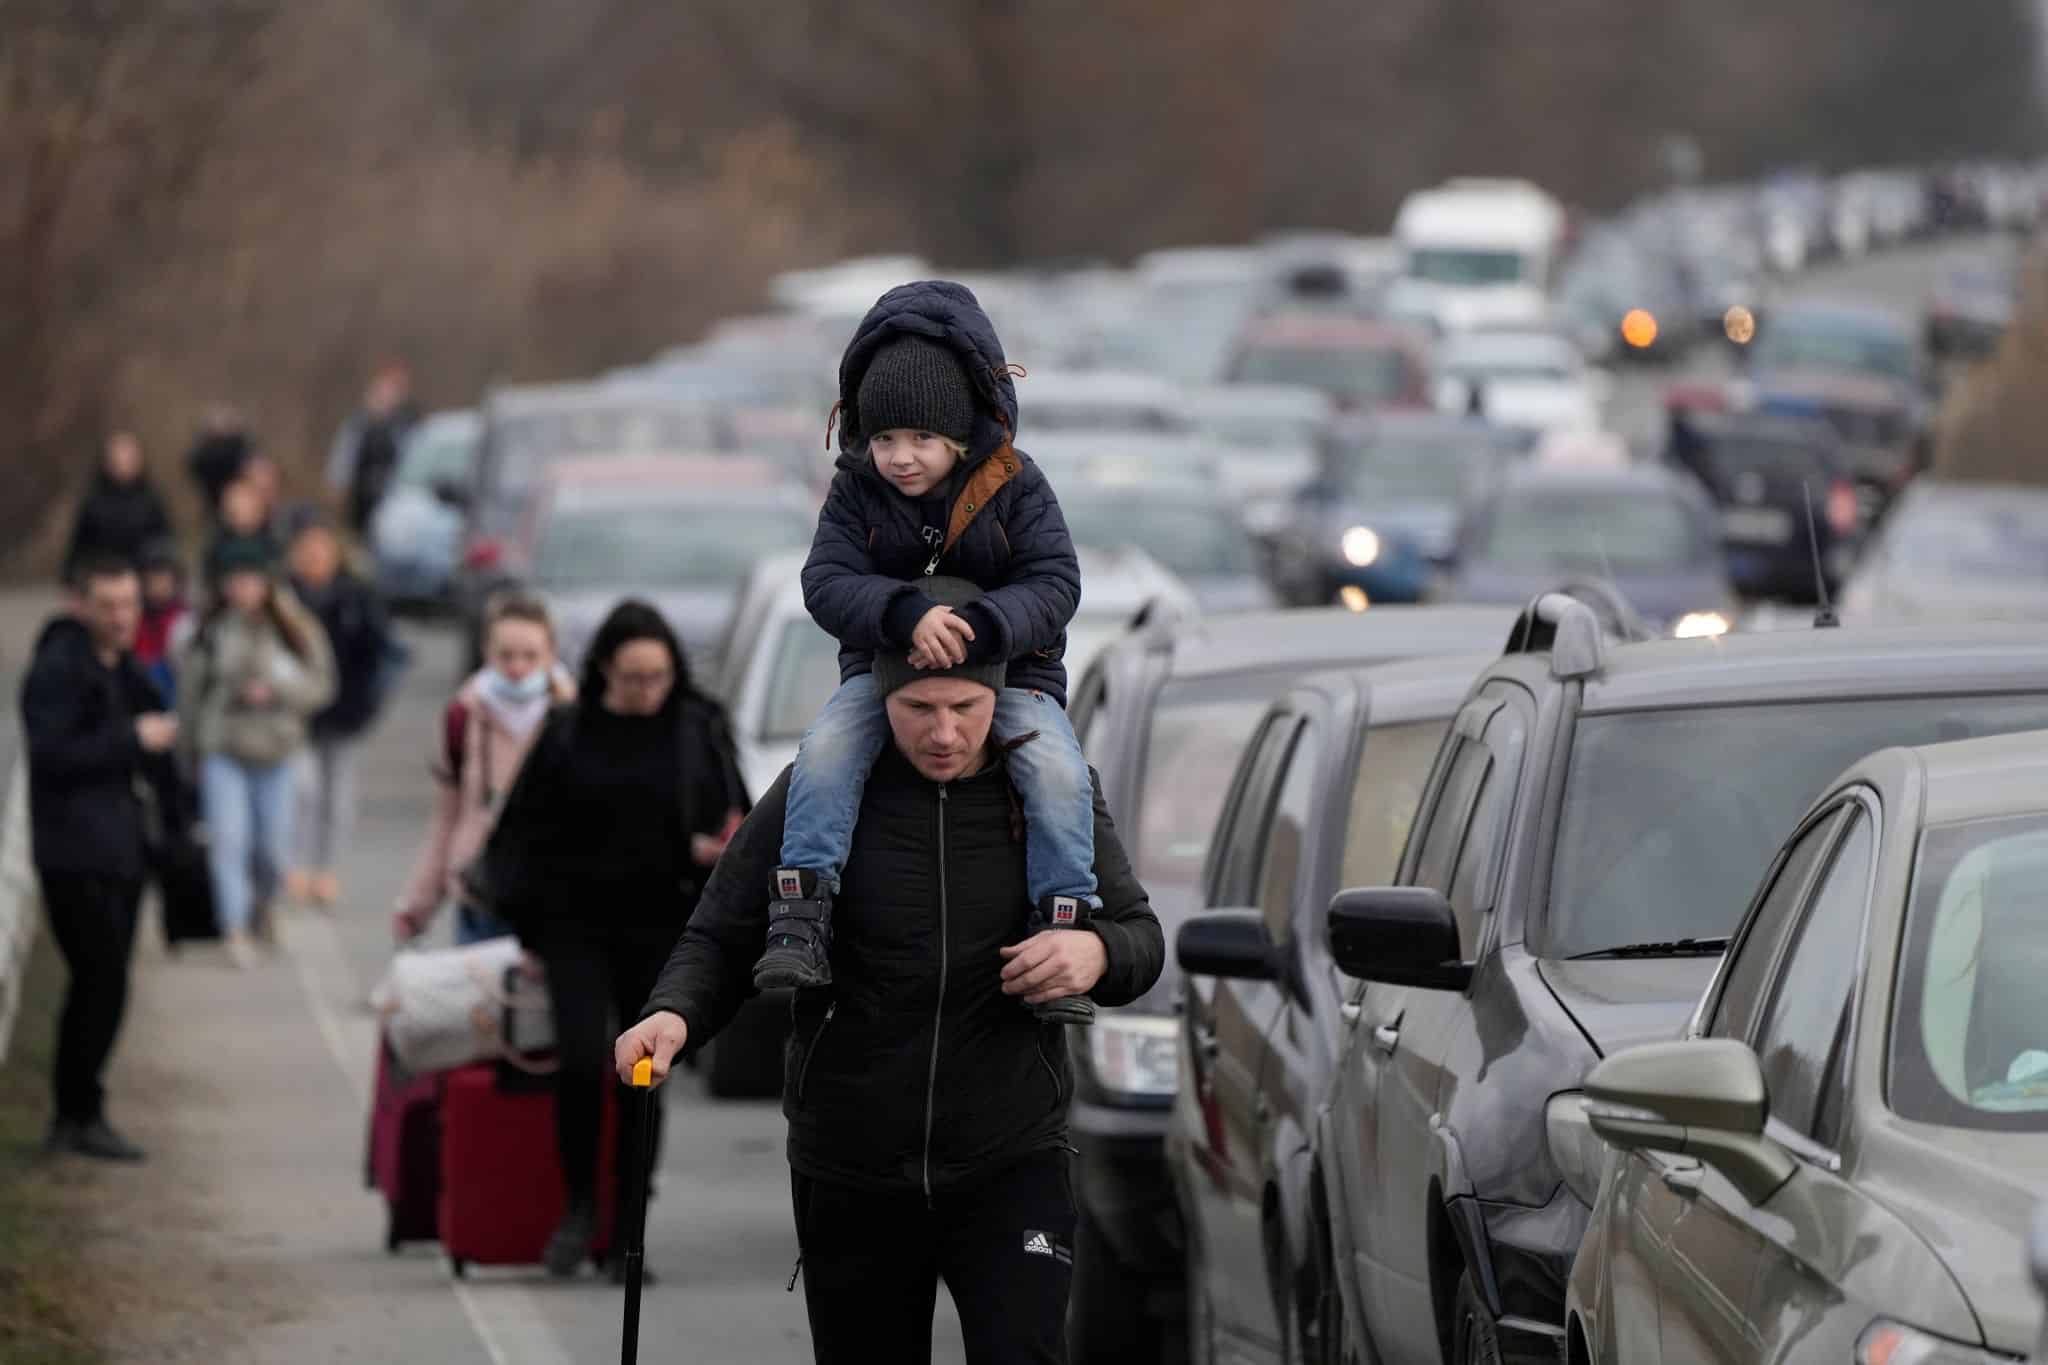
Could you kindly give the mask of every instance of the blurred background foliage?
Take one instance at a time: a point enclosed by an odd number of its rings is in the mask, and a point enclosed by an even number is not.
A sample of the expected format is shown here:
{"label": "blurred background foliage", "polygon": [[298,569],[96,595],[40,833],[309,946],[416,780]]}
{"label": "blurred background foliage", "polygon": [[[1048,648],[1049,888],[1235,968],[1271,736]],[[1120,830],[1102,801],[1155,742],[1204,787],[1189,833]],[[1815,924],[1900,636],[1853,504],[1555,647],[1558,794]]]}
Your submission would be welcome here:
{"label": "blurred background foliage", "polygon": [[0,0],[0,422],[8,487],[0,527],[18,568],[47,558],[52,504],[81,481],[98,433],[112,423],[139,428],[165,486],[205,403],[232,399],[295,478],[308,479],[375,357],[407,357],[431,403],[467,402],[489,381],[579,373],[640,358],[748,305],[770,272],[865,250],[909,250],[960,266],[1105,257],[1292,226],[1382,231],[1404,192],[1453,172],[1526,175],[1587,210],[1609,209],[1662,180],[1670,135],[1694,139],[1710,180],[1803,163],[1828,168],[2041,150],[2040,37],[2029,0],[1720,0],[1270,0],[898,0],[875,6],[824,0],[565,0]]}

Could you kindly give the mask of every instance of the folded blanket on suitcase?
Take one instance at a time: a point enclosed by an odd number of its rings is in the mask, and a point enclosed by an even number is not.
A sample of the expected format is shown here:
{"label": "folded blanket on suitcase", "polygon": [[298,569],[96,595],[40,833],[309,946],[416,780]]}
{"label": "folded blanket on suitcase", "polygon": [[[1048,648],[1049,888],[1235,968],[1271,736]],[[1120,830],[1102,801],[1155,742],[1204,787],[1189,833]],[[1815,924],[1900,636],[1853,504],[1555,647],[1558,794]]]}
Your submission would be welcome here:
{"label": "folded blanket on suitcase", "polygon": [[554,1038],[552,1015],[545,987],[519,971],[521,951],[517,940],[506,936],[463,947],[400,952],[370,996],[396,1060],[409,1072],[441,1071],[485,1060],[506,1060],[529,1068],[553,1065],[529,1060],[530,1055],[552,1049]]}

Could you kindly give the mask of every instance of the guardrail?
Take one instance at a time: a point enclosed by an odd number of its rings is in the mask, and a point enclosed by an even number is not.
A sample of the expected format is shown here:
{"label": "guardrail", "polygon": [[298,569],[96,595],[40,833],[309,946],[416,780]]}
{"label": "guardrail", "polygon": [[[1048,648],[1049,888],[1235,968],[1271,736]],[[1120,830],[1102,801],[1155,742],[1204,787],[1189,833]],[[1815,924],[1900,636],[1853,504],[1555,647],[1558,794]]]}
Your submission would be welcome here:
{"label": "guardrail", "polygon": [[17,755],[7,780],[4,807],[0,807],[0,1063],[7,1058],[22,987],[40,919],[40,889],[31,857],[25,755]]}

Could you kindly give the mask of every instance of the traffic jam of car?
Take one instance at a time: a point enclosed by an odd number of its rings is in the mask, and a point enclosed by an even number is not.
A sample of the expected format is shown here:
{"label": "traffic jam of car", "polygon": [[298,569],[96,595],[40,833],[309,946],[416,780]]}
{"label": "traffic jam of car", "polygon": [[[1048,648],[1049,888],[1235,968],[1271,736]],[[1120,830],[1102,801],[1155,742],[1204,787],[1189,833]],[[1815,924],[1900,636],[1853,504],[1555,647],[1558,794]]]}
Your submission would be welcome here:
{"label": "traffic jam of car", "polygon": [[[747,787],[766,789],[839,681],[835,642],[807,615],[798,576],[832,464],[820,446],[839,348],[875,295],[902,280],[948,274],[976,291],[1024,368],[1019,449],[1045,468],[1080,551],[1083,593],[1067,651],[1073,725],[1168,938],[1167,971],[1144,997],[1069,1032],[1077,1235],[1069,1337],[1077,1361],[1572,1362],[1850,1360],[1876,1365],[2041,1359],[2048,1167],[2048,490],[1950,478],[1935,460],[1942,402],[2012,325],[2048,173],[1991,164],[1673,189],[1594,221],[1523,181],[1461,179],[1415,192],[1384,239],[1307,233],[1055,271],[955,273],[916,259],[872,258],[780,277],[773,309],[633,368],[574,383],[508,388],[418,426],[372,538],[387,588],[474,631],[494,594],[519,586],[550,600],[572,669],[605,606],[630,592],[657,603],[728,710]],[[760,996],[694,1066],[722,1100],[779,1095],[789,1003]]]}

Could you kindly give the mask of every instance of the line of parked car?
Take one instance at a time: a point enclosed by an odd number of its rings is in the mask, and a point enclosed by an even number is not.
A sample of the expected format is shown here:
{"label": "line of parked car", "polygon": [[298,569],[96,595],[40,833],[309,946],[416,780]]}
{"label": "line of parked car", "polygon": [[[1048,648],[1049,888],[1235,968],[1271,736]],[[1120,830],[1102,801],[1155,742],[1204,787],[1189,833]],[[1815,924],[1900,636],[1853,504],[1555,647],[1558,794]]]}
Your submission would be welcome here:
{"label": "line of parked car", "polygon": [[[2017,628],[1810,629],[1701,640],[1618,640],[1588,602],[1546,593],[1521,612],[1420,607],[1157,622],[1104,653],[1076,693],[1076,724],[1177,949],[1180,974],[1075,1039],[1082,1233],[1093,1267],[1075,1294],[1077,1354],[1088,1360],[1147,1355],[1182,1312],[1194,1360],[1990,1360],[2030,1349],[2041,1303],[2024,1281],[2027,1216],[2048,1189],[2048,1014],[2038,1000],[2048,946],[2035,892],[2048,850],[2042,774],[2048,718],[2048,642]],[[1133,1325],[1132,1303],[1154,1305],[1157,1321]]]}

